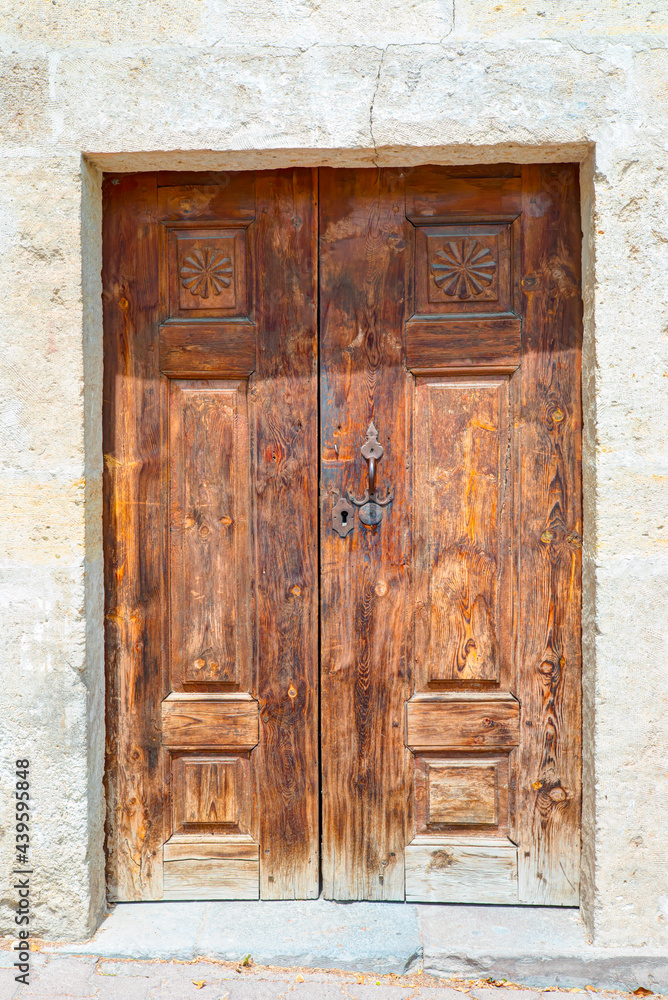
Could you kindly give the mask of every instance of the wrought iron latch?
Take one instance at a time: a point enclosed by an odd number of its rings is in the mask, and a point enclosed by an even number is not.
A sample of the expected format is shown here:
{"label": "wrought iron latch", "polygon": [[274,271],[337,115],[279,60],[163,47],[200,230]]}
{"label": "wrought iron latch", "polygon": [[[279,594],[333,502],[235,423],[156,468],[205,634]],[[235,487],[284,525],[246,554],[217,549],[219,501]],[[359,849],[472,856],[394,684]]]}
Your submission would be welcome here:
{"label": "wrought iron latch", "polygon": [[361,453],[368,463],[368,487],[361,498],[355,498],[349,490],[348,499],[354,506],[359,508],[359,517],[361,522],[368,526],[376,525],[382,520],[383,508],[389,505],[394,499],[394,492],[392,487],[388,487],[384,497],[380,496],[376,486],[376,464],[382,457],[384,450],[378,439],[378,432],[372,421],[367,431],[366,439],[361,448]]}

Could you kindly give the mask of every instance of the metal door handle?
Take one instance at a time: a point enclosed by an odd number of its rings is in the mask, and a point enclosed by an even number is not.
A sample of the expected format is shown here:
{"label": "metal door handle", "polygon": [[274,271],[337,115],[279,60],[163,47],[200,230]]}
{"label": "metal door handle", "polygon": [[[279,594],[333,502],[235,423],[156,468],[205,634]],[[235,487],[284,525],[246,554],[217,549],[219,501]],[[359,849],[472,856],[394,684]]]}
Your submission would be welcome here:
{"label": "metal door handle", "polygon": [[384,499],[378,496],[376,488],[376,462],[382,458],[384,450],[378,439],[378,432],[372,421],[367,431],[366,439],[361,448],[361,453],[368,463],[368,487],[361,498],[355,498],[349,490],[347,495],[350,502],[355,506],[360,508],[360,520],[363,524],[372,525],[379,523],[382,518],[382,508],[390,504],[394,498],[394,492],[392,487],[388,487]]}
{"label": "metal door handle", "polygon": [[368,491],[370,496],[375,493],[375,481],[376,461],[373,455],[368,459],[369,466],[368,473],[368,483],[369,481]]}

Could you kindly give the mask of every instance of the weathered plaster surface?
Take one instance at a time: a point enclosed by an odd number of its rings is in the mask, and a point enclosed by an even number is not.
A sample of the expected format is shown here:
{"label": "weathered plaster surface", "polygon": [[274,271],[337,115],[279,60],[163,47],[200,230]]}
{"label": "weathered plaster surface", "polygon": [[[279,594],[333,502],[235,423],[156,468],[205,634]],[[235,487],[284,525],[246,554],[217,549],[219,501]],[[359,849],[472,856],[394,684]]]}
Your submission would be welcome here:
{"label": "weathered plaster surface", "polygon": [[[599,945],[656,944],[668,941],[668,684],[666,626],[668,615],[668,435],[668,8],[655,0],[580,0],[398,0],[166,0],[151,5],[135,0],[54,0],[37,5],[5,0],[0,28],[0,302],[0,646],[3,667],[0,701],[1,884],[5,889],[12,860],[9,800],[13,758],[28,755],[33,760],[35,932],[58,937],[83,937],[102,909],[102,704],[100,499],[100,169],[224,168],[329,163],[341,164],[582,160],[585,285],[585,803],[583,908]],[[11,930],[12,912],[4,906],[5,927]]]}

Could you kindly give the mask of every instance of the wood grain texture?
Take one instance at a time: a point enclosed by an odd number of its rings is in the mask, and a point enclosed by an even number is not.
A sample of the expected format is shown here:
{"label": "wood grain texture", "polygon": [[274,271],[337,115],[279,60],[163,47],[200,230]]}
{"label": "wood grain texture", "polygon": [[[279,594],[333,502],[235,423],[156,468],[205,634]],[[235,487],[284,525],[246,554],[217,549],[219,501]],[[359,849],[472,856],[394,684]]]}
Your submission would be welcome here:
{"label": "wood grain texture", "polygon": [[514,317],[484,317],[479,318],[427,320],[413,319],[406,324],[406,346],[408,367],[416,374],[446,371],[452,369],[491,367],[512,371],[520,365],[520,320]]}
{"label": "wood grain texture", "polygon": [[425,166],[412,169],[406,185],[406,213],[409,219],[441,221],[470,220],[490,222],[503,219],[512,219],[520,215],[521,207],[521,184],[517,168],[512,171],[517,176],[492,176],[493,170],[486,171],[489,176],[475,176],[472,171],[469,177],[453,176],[450,168]]}
{"label": "wood grain texture", "polygon": [[258,173],[256,238],[257,264],[256,310],[258,331],[258,367],[251,384],[254,430],[255,545],[257,568],[257,623],[258,693],[261,723],[260,745],[257,754],[260,782],[261,893],[263,898],[317,898],[319,891],[318,712],[317,419],[317,312],[316,173],[307,169]]}
{"label": "wood grain texture", "polygon": [[414,235],[414,281],[415,313],[420,316],[439,315],[445,314],[449,316],[487,314],[507,314],[513,307],[513,293],[514,233],[511,224],[496,225],[480,221],[474,224],[434,224],[417,226]]}
{"label": "wood grain texture", "polygon": [[251,683],[251,574],[249,460],[249,431],[245,381],[170,381],[170,598],[171,673],[174,690],[213,690],[224,687],[248,690]]}
{"label": "wood grain texture", "polygon": [[256,329],[254,324],[247,322],[205,324],[200,323],[171,322],[161,325],[159,338],[160,370],[169,377],[209,377],[233,379],[248,377],[256,368]]}
{"label": "wood grain texture", "polygon": [[185,761],[184,766],[184,792],[183,819],[184,825],[238,825],[239,817],[239,793],[236,761],[211,761],[203,762]]}
{"label": "wood grain texture", "polygon": [[453,843],[414,843],[406,847],[406,902],[427,902],[482,903],[512,904],[517,902],[517,848],[512,844],[503,845],[485,844],[481,842],[464,845]]}
{"label": "wood grain texture", "polygon": [[205,834],[249,834],[252,827],[253,793],[249,753],[226,754],[182,753],[172,753],[171,776],[171,796],[173,815],[172,827],[175,836]]}
{"label": "wood grain texture", "polygon": [[511,748],[519,743],[519,703],[509,695],[507,699],[481,700],[445,700],[434,698],[409,701],[406,707],[407,729],[406,743],[412,750],[451,749]]}
{"label": "wood grain texture", "polygon": [[519,673],[518,696],[522,703],[522,740],[519,752],[520,786],[519,798],[520,900],[548,905],[578,905],[581,792],[581,398],[580,393],[581,331],[579,182],[577,166],[556,164],[523,168],[523,347],[520,392],[520,507],[517,527],[520,537],[520,614],[517,630]]}
{"label": "wood grain texture", "polygon": [[174,317],[247,317],[249,308],[247,287],[252,280],[251,257],[247,252],[247,229],[230,226],[189,226],[181,224],[167,228],[169,291],[169,316]]}
{"label": "wood grain texture", "polygon": [[259,898],[259,862],[255,860],[209,859],[198,858],[194,860],[180,859],[164,860],[164,900],[202,900],[241,899],[254,900]]}
{"label": "wood grain texture", "polygon": [[258,704],[249,697],[238,696],[194,695],[172,694],[162,702],[162,738],[164,746],[172,748],[219,748],[252,750],[258,744]]}
{"label": "wood grain texture", "polygon": [[[154,899],[165,898],[258,898],[289,898],[318,896],[318,591],[322,618],[323,887],[326,896],[343,899],[403,899],[432,901],[577,904],[580,807],[580,243],[577,168],[495,166],[320,172],[320,252],[317,245],[318,171],[120,176],[104,180],[105,493],[104,510],[108,732],[108,871],[112,899]],[[368,470],[359,450],[372,419],[384,449],[376,480],[396,492],[379,525],[340,537],[331,530],[331,504],[343,493],[363,493]],[[453,240],[477,241],[494,259],[478,289],[467,277],[435,284],[430,263]],[[321,580],[317,560],[318,378],[321,392]],[[212,272],[193,286],[185,266]],[[320,263],[320,345],[318,341],[318,259]]]}
{"label": "wood grain texture", "polygon": [[[220,225],[224,222],[249,224],[256,217],[255,190],[255,176],[253,172],[230,172],[221,174],[199,173],[194,174],[162,173],[157,174],[158,209],[163,225],[163,238],[167,243],[169,231],[179,228],[187,229],[195,222]],[[167,263],[166,244],[162,262]]]}
{"label": "wood grain texture", "polygon": [[509,683],[511,652],[511,576],[507,484],[513,473],[509,443],[508,380],[502,377],[482,377],[475,379],[417,380],[415,399],[415,550],[414,554],[416,687],[423,691],[435,686],[489,686]]}
{"label": "wood grain texture", "polygon": [[[384,170],[336,171],[320,170],[321,406],[322,462],[321,599],[321,707],[323,814],[323,889],[326,897],[342,899],[404,899],[403,852],[408,808],[402,726],[404,702],[408,694],[407,557],[410,550],[409,407],[402,346],[406,233],[403,182],[399,171]],[[360,522],[344,540],[331,530],[331,505],[339,490],[361,494],[367,483],[367,464],[359,453],[372,419],[385,451],[377,472],[378,486],[393,485],[396,499],[377,526],[366,529]]]}
{"label": "wood grain texture", "polygon": [[497,782],[497,767],[493,764],[488,764],[463,762],[459,764],[430,764],[428,775],[429,795],[429,824],[496,825],[498,821]]}
{"label": "wood grain texture", "polygon": [[107,879],[110,898],[123,900],[156,899],[162,896],[162,844],[165,838],[164,762],[160,747],[160,703],[166,692],[163,665],[166,661],[165,538],[164,454],[166,425],[163,419],[166,384],[157,369],[158,272],[158,235],[155,176],[149,175],[106,177],[104,184],[103,262],[104,356],[103,448],[104,454],[105,637],[107,692]]}
{"label": "wood grain texture", "polygon": [[511,752],[433,751],[415,754],[415,817],[412,841],[426,835],[438,838],[477,838],[481,837],[507,839],[511,828],[509,775],[514,772]]}
{"label": "wood grain texture", "polygon": [[164,844],[164,860],[252,860],[259,861],[259,846],[247,835],[231,835],[221,836],[209,835],[197,837],[190,835],[172,837]]}

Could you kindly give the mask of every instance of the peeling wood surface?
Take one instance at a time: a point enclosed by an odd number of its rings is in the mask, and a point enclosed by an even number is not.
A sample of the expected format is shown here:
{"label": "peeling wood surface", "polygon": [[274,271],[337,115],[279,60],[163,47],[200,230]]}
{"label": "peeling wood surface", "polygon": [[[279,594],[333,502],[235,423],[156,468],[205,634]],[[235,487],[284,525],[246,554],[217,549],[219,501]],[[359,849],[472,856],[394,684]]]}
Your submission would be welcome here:
{"label": "peeling wood surface", "polygon": [[164,860],[171,860],[255,860],[259,860],[259,846],[248,836],[229,836],[221,837],[209,836],[198,838],[190,836],[180,838],[176,836],[171,838],[164,846]]}

